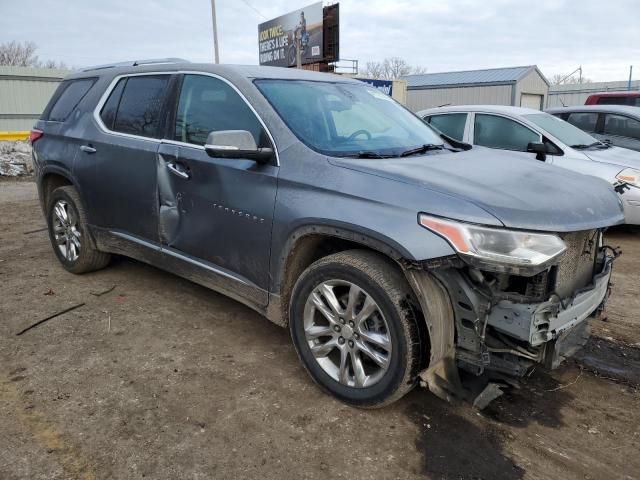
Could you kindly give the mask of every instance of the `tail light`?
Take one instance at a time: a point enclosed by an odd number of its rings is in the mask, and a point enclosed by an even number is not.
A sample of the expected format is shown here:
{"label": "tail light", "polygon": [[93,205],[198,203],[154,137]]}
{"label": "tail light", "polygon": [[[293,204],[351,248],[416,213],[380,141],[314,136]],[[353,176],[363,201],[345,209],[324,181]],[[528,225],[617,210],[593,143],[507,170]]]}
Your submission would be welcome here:
{"label": "tail light", "polygon": [[43,132],[39,130],[33,128],[30,132],[29,137],[29,141],[32,145],[39,139],[43,136]]}

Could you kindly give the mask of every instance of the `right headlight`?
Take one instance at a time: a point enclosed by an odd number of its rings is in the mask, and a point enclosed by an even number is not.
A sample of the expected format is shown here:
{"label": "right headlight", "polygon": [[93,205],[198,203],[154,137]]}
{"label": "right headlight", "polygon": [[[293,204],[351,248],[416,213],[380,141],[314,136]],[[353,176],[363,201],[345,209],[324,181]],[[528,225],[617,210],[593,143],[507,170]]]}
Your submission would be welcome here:
{"label": "right headlight", "polygon": [[616,175],[616,179],[623,182],[633,185],[640,188],[640,170],[632,168],[626,168],[620,172]]}
{"label": "right headlight", "polygon": [[524,275],[533,275],[545,269],[556,261],[566,250],[566,246],[562,239],[556,235],[486,227],[420,214],[419,219],[420,225],[444,238],[465,261],[486,270],[519,274]]}

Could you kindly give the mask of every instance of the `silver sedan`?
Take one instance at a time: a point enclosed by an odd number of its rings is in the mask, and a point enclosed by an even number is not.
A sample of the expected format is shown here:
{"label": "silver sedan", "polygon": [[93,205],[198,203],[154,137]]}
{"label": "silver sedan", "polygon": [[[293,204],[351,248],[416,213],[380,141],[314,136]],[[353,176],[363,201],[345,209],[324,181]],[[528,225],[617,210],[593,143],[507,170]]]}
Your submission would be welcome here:
{"label": "silver sedan", "polygon": [[457,140],[479,146],[510,151],[527,160],[541,161],[582,173],[602,178],[613,184],[621,195],[627,224],[640,225],[640,152],[614,146],[599,140],[561,119],[540,111],[519,107],[484,105],[443,107],[424,110],[416,113],[437,130]]}

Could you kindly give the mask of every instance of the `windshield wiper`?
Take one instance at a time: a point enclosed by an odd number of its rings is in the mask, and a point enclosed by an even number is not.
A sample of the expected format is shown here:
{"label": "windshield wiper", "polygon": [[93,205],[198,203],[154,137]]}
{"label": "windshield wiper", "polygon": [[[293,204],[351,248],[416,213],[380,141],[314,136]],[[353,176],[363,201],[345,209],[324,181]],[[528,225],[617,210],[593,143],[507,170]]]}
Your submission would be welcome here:
{"label": "windshield wiper", "polygon": [[385,155],[378,153],[374,151],[359,151],[352,154],[340,155],[342,157],[352,158],[373,159],[379,159],[390,158],[390,155]]}
{"label": "windshield wiper", "polygon": [[[584,144],[580,144],[572,145],[570,147],[578,150],[582,150],[600,146],[602,146],[606,145],[599,141],[593,143],[588,145]],[[608,146],[604,147],[608,149]]]}
{"label": "windshield wiper", "polygon": [[424,144],[422,146],[407,150],[400,154],[400,157],[404,157],[412,155],[425,153],[432,150],[442,150],[445,148],[444,144]]}

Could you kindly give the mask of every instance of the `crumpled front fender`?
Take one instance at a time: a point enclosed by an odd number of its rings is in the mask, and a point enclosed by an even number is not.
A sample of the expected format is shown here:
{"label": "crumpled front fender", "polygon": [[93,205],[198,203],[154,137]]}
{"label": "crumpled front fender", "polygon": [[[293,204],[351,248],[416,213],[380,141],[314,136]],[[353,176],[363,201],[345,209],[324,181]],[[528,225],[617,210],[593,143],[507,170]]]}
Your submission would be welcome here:
{"label": "crumpled front fender", "polygon": [[450,402],[453,397],[463,399],[466,395],[461,383],[455,358],[455,318],[449,295],[443,284],[427,271],[415,269],[406,269],[405,274],[417,297],[421,307],[428,331],[430,344],[430,362],[428,368],[419,373],[421,383],[437,396]]}

